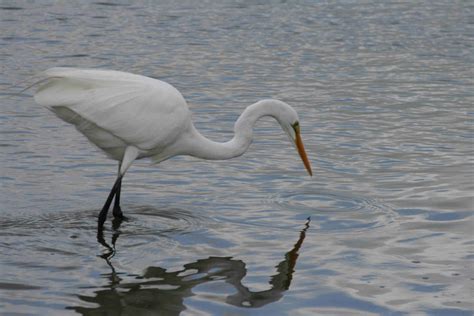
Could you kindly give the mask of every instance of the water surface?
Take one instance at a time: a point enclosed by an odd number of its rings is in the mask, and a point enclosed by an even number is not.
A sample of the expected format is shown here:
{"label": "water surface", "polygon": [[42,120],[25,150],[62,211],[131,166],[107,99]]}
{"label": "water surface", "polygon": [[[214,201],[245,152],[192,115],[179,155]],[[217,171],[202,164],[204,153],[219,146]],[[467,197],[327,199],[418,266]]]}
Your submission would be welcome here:
{"label": "water surface", "polygon": [[[473,61],[474,7],[469,1],[366,2],[264,2],[244,1],[232,2],[160,1],[110,2],[2,1],[0,7],[0,122],[0,255],[0,313],[28,315],[102,314],[151,314],[178,315],[233,314],[237,315],[384,314],[471,315],[473,310],[473,117]],[[198,129],[213,140],[229,140],[234,122],[245,106],[267,97],[282,99],[296,108],[300,116],[304,141],[313,166],[314,176],[310,179],[281,129],[269,118],[259,122],[250,151],[235,160],[207,162],[180,156],[153,167],[143,160],[133,165],[124,179],[122,195],[123,210],[130,220],[120,223],[108,221],[100,244],[96,238],[96,217],[113,182],[117,167],[73,128],[33,102],[31,92],[18,96],[12,95],[32,81],[27,79],[52,65],[124,70],[159,78],[176,86],[189,102]]]}

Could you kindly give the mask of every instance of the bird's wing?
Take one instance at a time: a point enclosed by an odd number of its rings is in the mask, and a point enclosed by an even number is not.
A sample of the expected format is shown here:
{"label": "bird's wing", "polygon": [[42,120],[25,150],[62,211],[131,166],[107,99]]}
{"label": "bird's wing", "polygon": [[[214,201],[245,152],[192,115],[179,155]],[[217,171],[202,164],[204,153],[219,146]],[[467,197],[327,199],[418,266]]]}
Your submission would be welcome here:
{"label": "bird's wing", "polygon": [[[183,97],[173,86],[158,80],[138,75],[116,71],[67,68],[51,68],[44,73],[47,79],[46,83],[40,86],[35,95],[35,101],[55,112],[62,108],[66,108],[73,113],[103,129],[122,140],[127,144],[136,146],[141,149],[146,150],[166,145],[175,139],[190,118],[189,110]],[[81,120],[68,119],[59,116],[69,122],[75,124]]]}

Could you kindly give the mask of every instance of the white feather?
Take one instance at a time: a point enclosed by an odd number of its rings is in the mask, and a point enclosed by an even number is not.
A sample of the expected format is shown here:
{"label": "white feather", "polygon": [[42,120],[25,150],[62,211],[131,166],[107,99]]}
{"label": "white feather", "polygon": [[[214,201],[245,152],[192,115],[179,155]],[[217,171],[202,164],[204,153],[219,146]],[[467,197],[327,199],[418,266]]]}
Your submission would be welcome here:
{"label": "white feather", "polygon": [[252,129],[257,120],[264,116],[274,117],[295,144],[304,164],[310,175],[312,171],[303,146],[299,131],[298,115],[292,107],[281,101],[268,99],[260,101],[246,108],[234,125],[235,135],[231,140],[223,143],[211,141],[200,134],[193,126],[189,109],[182,95],[172,86],[162,81],[138,75],[115,71],[65,68],[53,68],[44,72],[45,79],[38,82],[40,86],[35,96],[36,102],[48,108],[65,121],[72,124],[93,143],[103,150],[112,158],[119,161],[119,173],[110,193],[99,215],[98,236],[102,231],[111,202],[114,198],[114,217],[123,218],[119,203],[122,178],[135,159],[151,157],[154,162],[159,162],[176,155],[189,155],[205,159],[228,159],[242,155],[248,148],[252,140]]}
{"label": "white feather", "polygon": [[117,71],[65,68],[52,68],[43,73],[49,80],[39,88],[35,96],[35,101],[51,110],[64,120],[72,124],[91,141],[113,158],[120,160],[127,145],[132,145],[138,148],[142,155],[149,156],[174,143],[183,131],[192,125],[189,110],[183,97],[174,87],[162,81],[142,76]]}

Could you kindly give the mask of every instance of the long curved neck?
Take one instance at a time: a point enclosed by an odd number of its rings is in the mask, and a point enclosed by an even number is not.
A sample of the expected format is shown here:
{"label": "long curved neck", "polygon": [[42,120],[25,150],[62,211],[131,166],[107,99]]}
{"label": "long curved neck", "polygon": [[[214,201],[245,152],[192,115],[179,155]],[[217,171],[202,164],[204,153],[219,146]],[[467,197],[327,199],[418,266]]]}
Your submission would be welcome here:
{"label": "long curved neck", "polygon": [[271,116],[279,121],[278,109],[282,106],[283,102],[276,100],[269,99],[257,102],[247,107],[237,120],[234,126],[234,136],[230,141],[222,143],[213,141],[208,139],[201,134],[193,127],[191,140],[188,144],[186,154],[203,159],[214,160],[223,160],[237,157],[246,152],[252,141],[253,137],[253,128],[257,120],[264,116]]}

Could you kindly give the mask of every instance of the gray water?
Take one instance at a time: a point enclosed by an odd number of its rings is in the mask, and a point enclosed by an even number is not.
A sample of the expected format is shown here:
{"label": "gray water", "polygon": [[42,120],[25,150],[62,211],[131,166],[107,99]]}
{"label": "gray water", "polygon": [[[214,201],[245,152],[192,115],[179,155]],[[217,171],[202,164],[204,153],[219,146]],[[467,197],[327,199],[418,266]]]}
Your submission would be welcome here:
{"label": "gray water", "polygon": [[[8,315],[102,315],[346,315],[361,314],[472,315],[474,287],[473,198],[473,66],[474,7],[471,1],[389,1],[304,2],[254,1],[159,1],[118,2],[0,1],[0,173],[0,313]],[[177,87],[189,102],[197,128],[212,140],[228,140],[232,135],[233,123],[246,106],[266,97],[281,99],[294,106],[300,115],[303,138],[315,173],[311,179],[277,123],[268,118],[259,122],[251,148],[244,156],[228,161],[202,161],[188,157],[177,157],[152,167],[147,161],[136,161],[123,180],[122,207],[129,220],[121,223],[108,221],[101,245],[96,238],[96,217],[114,181],[117,167],[79,133],[33,101],[31,91],[15,96],[41,71],[54,66],[66,66],[123,70],[162,79]]]}

